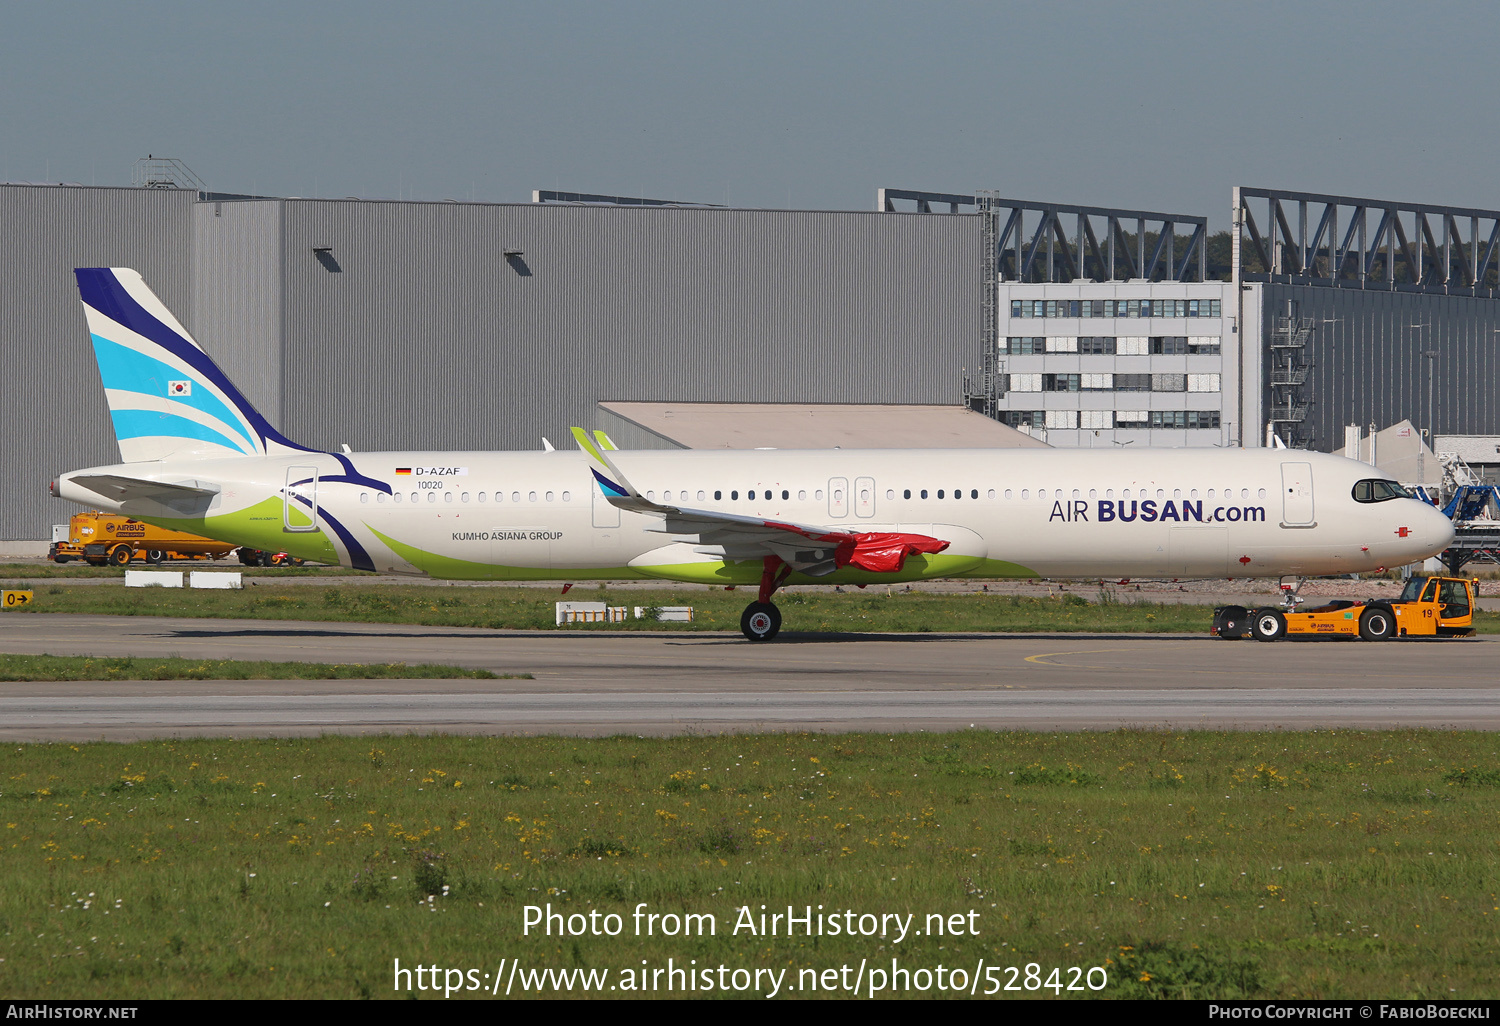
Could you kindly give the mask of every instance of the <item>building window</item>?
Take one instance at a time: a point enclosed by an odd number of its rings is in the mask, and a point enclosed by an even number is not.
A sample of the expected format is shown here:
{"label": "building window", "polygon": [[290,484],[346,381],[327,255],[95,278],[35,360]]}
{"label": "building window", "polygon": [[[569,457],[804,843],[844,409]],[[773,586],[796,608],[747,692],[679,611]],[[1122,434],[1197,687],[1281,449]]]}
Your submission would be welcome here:
{"label": "building window", "polygon": [[1128,336],[1116,338],[1116,355],[1149,355],[1149,341],[1147,337]]}
{"label": "building window", "polygon": [[1116,351],[1116,339],[1112,337],[1104,337],[1079,337],[1077,341],[1077,351],[1081,354],[1104,355],[1114,355]]}
{"label": "building window", "polygon": [[1076,429],[1078,425],[1078,411],[1062,410],[1047,410],[1045,414],[1045,426],[1049,429]]}
{"label": "building window", "polygon": [[1109,373],[1085,373],[1081,375],[1081,391],[1109,391],[1114,389],[1114,375]]}
{"label": "building window", "polygon": [[1086,410],[1080,412],[1080,427],[1087,430],[1095,430],[1112,429],[1114,425],[1114,418],[1113,411]]}
{"label": "building window", "polygon": [[1220,427],[1220,411],[1150,411],[1150,426],[1154,428],[1175,429],[1216,429]]}
{"label": "building window", "polygon": [[1042,374],[1043,380],[1042,390],[1048,392],[1076,392],[1080,390],[1081,384],[1081,374],[1071,373],[1073,374]]}
{"label": "building window", "polygon": [[1013,355],[1030,355],[1044,353],[1046,349],[1046,339],[1042,337],[1007,337],[1005,344],[1004,351]]}
{"label": "building window", "polygon": [[1155,355],[1185,355],[1189,352],[1187,337],[1165,336],[1165,337],[1150,337],[1150,354]]}
{"label": "building window", "polygon": [[1113,374],[1113,386],[1115,391],[1146,392],[1151,390],[1151,374]]}
{"label": "building window", "polygon": [[1210,393],[1216,393],[1221,391],[1220,384],[1221,380],[1220,375],[1216,373],[1206,374],[1188,374],[1187,392]]}
{"label": "building window", "polygon": [[1159,373],[1151,375],[1152,381],[1151,388],[1152,392],[1185,392],[1187,388],[1186,374]]}
{"label": "building window", "polygon": [[1044,415],[1042,410],[1007,410],[1002,412],[1003,423],[1013,427],[1044,427]]}
{"label": "building window", "polygon": [[1043,375],[1038,373],[1016,374],[1009,374],[1009,391],[1014,392],[1039,392],[1043,390]]}
{"label": "building window", "polygon": [[1152,318],[1221,317],[1221,300],[1146,299],[1114,300],[1012,300],[1010,306],[1011,318],[1100,318]]}

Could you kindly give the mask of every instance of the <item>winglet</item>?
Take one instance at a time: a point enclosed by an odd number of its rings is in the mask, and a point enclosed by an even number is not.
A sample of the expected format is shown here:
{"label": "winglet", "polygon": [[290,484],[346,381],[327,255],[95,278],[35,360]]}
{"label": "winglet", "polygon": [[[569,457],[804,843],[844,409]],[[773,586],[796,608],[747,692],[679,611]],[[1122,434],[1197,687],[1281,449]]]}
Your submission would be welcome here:
{"label": "winglet", "polygon": [[620,448],[603,430],[595,430],[594,435],[601,450],[616,451]]}
{"label": "winglet", "polygon": [[607,454],[614,450],[614,446],[601,444],[608,440],[601,431],[597,433],[598,445],[583,428],[573,427],[571,431],[580,448],[587,453],[598,466],[591,468],[592,473],[606,498],[615,506],[636,511],[657,511],[666,509],[647,499],[632,485]]}
{"label": "winglet", "polygon": [[570,431],[581,449],[589,454],[593,459],[602,464],[604,462],[602,456],[584,428],[573,426]]}

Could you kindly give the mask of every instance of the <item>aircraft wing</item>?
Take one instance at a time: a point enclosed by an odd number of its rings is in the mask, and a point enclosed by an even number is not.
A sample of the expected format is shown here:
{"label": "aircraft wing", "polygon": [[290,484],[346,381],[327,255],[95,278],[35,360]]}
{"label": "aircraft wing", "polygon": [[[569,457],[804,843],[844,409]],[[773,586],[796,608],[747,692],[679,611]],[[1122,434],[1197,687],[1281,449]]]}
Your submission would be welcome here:
{"label": "aircraft wing", "polygon": [[595,481],[609,502],[619,508],[663,518],[658,533],[695,539],[697,551],[735,561],[773,557],[800,573],[821,577],[847,565],[874,572],[899,572],[910,555],[939,553],[949,547],[950,542],[920,534],[896,532],[857,532],[823,526],[733,514],[658,503],[644,496],[630,484],[607,454],[612,448],[600,437],[597,445],[582,429],[574,427],[573,436],[599,466],[591,467]]}
{"label": "aircraft wing", "polygon": [[219,493],[217,488],[204,488],[194,484],[161,482],[112,474],[86,474],[72,476],[71,480],[101,495],[123,501],[142,499],[151,499],[163,503],[175,500],[207,498]]}

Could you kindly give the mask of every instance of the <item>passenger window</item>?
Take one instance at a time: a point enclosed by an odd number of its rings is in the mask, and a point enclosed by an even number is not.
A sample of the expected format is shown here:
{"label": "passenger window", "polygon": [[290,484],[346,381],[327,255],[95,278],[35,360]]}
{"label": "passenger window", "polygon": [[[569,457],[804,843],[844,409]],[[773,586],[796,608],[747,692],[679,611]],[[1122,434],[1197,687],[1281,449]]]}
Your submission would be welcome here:
{"label": "passenger window", "polygon": [[1011,500],[1013,497],[1013,489],[1006,489],[1004,493],[1004,498],[1007,500]]}
{"label": "passenger window", "polygon": [[398,503],[402,501],[402,493],[393,493],[392,498],[393,502]]}
{"label": "passenger window", "polygon": [[453,501],[453,492],[444,492],[443,494],[445,503],[451,504]]}
{"label": "passenger window", "polygon": [[[416,503],[419,501],[419,497],[418,493],[414,492],[410,494],[410,500],[412,503]],[[429,500],[433,499],[432,493],[429,493]]]}
{"label": "passenger window", "polygon": [[704,490],[698,490],[696,494],[697,501],[703,501],[705,498],[705,494]]}
{"label": "passenger window", "polygon": [[788,500],[790,496],[789,490],[782,490],[782,500]]}
{"label": "passenger window", "polygon": [[562,500],[565,504],[570,501],[570,491],[562,491]]}
{"label": "passenger window", "polygon": [[996,491],[993,489],[989,489],[988,492],[987,497],[992,500],[996,498]]}
{"label": "passenger window", "polygon": [[895,494],[893,489],[887,489],[886,496],[887,500],[893,500]]}
{"label": "passenger window", "polygon": [[928,499],[928,492],[926,489],[922,489],[919,494],[921,499]]}
{"label": "passenger window", "polygon": [[436,500],[437,494],[436,492],[427,492],[427,500],[429,504],[435,504]]}
{"label": "passenger window", "polygon": [[461,502],[466,503],[470,502],[470,493],[467,492],[463,492],[460,497]]}
{"label": "passenger window", "polygon": [[911,497],[911,490],[906,488],[903,492],[903,498],[909,500]]}
{"label": "passenger window", "polygon": [[361,503],[369,503],[369,494],[366,492],[360,492],[360,499]]}
{"label": "passenger window", "polygon": [[511,501],[517,503],[521,502],[521,493],[516,491],[512,493]]}
{"label": "passenger window", "polygon": [[[980,497],[977,489],[971,489],[971,498],[976,500]],[[993,498],[993,493],[992,491],[989,498]]]}
{"label": "passenger window", "polygon": [[1026,501],[1029,497],[1029,489],[1021,489],[1021,499]]}
{"label": "passenger window", "polygon": [[533,503],[537,501],[538,496],[535,491],[528,492],[528,501],[533,502]]}
{"label": "passenger window", "polygon": [[376,500],[377,504],[383,504],[386,500],[386,493],[376,493]]}
{"label": "passenger window", "polygon": [[545,494],[545,500],[550,503],[554,501],[555,492],[551,491],[547,491]]}
{"label": "passenger window", "polygon": [[798,501],[806,501],[806,491],[802,489],[799,489],[798,494]]}
{"label": "passenger window", "polygon": [[822,501],[823,497],[823,489],[816,489],[814,493],[815,501]]}
{"label": "passenger window", "polygon": [[486,501],[486,493],[482,492],[477,493],[477,498],[478,502],[483,503]]}
{"label": "passenger window", "polygon": [[738,490],[731,490],[731,500],[738,500]]}
{"label": "passenger window", "polygon": [[722,492],[718,490],[714,490],[713,496],[716,501],[721,500],[722,496]]}

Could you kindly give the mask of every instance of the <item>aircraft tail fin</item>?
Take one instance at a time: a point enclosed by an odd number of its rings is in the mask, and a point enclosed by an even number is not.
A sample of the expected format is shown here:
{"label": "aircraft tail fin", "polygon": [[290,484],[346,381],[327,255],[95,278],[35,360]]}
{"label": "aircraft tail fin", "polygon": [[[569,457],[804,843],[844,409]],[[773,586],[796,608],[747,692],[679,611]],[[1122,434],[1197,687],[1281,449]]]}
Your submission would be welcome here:
{"label": "aircraft tail fin", "polygon": [[98,366],[123,462],[268,454],[277,450],[308,451],[286,439],[256,410],[145,283],[138,271],[128,268],[80,268],[75,271]]}

